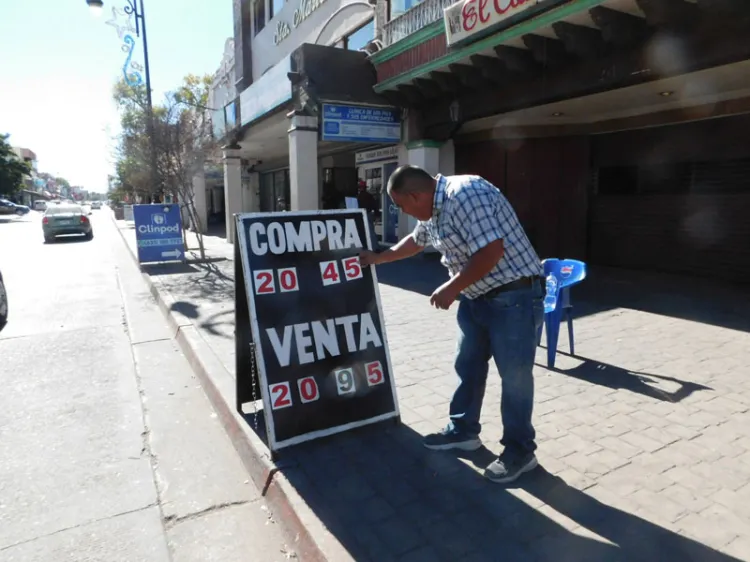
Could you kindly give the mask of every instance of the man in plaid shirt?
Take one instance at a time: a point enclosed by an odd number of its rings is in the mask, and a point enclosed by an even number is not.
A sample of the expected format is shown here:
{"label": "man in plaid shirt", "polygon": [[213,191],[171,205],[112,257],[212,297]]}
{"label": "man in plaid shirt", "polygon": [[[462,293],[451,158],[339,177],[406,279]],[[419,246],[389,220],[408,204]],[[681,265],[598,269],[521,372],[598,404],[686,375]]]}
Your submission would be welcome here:
{"label": "man in plaid shirt", "polygon": [[536,347],[536,332],[543,319],[543,267],[509,202],[495,186],[478,176],[431,176],[423,169],[413,166],[402,166],[393,173],[388,182],[388,192],[395,205],[419,221],[413,233],[388,250],[381,253],[362,252],[361,259],[363,265],[387,263],[419,254],[429,242],[442,254],[442,263],[449,269],[450,279],[434,291],[430,299],[432,306],[446,310],[458,299],[459,303],[457,316],[459,335],[455,365],[459,383],[450,404],[450,422],[442,431],[425,437],[424,446],[437,450],[455,449],[474,450],[482,446],[479,436],[481,428],[479,421],[489,367],[489,359],[493,356],[502,380],[503,453],[487,468],[485,474],[491,480],[502,483],[510,482],[537,466],[535,432],[532,423],[534,384],[532,372]]}

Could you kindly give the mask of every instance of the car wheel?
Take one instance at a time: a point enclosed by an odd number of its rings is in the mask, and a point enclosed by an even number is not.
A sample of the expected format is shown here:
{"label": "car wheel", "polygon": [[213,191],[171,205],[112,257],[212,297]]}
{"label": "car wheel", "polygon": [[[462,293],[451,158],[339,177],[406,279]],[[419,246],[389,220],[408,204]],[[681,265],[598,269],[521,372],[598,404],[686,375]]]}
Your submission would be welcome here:
{"label": "car wheel", "polygon": [[85,235],[85,239],[88,240],[92,240],[94,236],[93,234],[93,230]]}
{"label": "car wheel", "polygon": [[46,236],[44,237],[44,241],[46,244],[50,244],[54,242],[55,240],[56,239],[52,236]]}
{"label": "car wheel", "polygon": [[16,215],[19,216],[23,216],[25,214],[23,210],[19,209],[18,208],[15,212]]}

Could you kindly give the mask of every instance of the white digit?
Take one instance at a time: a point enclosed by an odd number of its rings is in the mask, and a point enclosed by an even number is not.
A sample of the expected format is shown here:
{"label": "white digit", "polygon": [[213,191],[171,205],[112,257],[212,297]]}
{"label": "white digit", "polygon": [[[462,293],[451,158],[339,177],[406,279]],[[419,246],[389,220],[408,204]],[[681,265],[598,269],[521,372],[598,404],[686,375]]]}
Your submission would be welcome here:
{"label": "white digit", "polygon": [[352,369],[342,369],[334,372],[334,374],[336,381],[338,394],[341,395],[347,394],[355,392],[356,388],[355,387],[354,374]]}

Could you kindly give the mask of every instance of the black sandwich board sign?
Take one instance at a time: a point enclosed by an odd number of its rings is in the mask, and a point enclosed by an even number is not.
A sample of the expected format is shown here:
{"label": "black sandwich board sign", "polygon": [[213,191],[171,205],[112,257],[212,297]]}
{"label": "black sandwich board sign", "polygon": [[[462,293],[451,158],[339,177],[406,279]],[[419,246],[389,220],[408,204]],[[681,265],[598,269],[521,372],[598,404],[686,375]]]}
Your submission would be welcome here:
{"label": "black sandwich board sign", "polygon": [[[398,406],[375,269],[360,266],[358,254],[362,249],[372,248],[364,210],[335,210],[270,213],[236,214],[235,269],[236,296],[237,406],[241,413],[243,403],[262,397],[269,446],[271,451],[399,416]],[[251,365],[255,358],[258,378],[254,380]]]}

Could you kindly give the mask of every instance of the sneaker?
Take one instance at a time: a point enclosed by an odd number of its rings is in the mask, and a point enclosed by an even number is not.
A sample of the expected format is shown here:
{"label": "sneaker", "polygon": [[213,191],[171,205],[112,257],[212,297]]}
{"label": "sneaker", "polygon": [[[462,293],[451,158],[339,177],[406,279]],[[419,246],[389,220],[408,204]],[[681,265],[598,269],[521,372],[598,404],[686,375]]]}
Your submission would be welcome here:
{"label": "sneaker", "polygon": [[536,456],[532,453],[523,456],[502,455],[485,469],[484,476],[490,480],[497,483],[509,483],[514,481],[519,478],[522,474],[531,471],[539,465]]}
{"label": "sneaker", "polygon": [[457,449],[469,451],[473,451],[478,449],[483,445],[478,436],[474,436],[459,432],[449,425],[439,432],[425,436],[423,443],[426,448],[433,450],[444,450]]}

